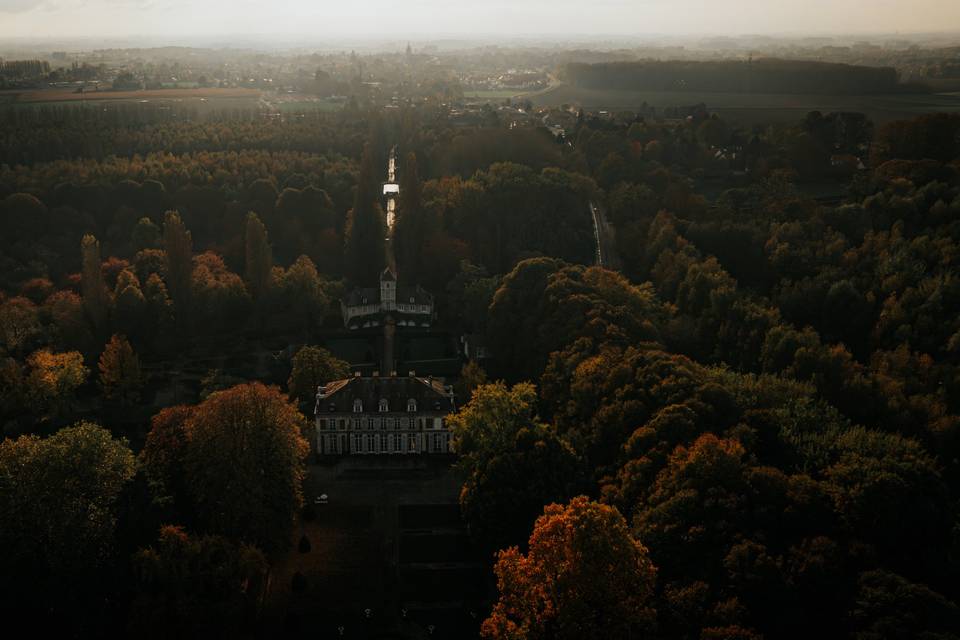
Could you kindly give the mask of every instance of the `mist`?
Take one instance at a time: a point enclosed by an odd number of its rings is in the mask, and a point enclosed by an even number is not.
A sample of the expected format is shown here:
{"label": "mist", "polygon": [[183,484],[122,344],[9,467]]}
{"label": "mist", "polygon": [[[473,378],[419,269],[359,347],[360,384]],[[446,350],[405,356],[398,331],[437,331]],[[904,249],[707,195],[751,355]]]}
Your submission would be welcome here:
{"label": "mist", "polygon": [[480,37],[494,34],[498,37],[589,34],[596,36],[707,34],[789,34],[942,33],[960,26],[960,3],[950,0],[784,0],[776,3],[765,0],[727,0],[719,3],[706,0],[600,0],[588,3],[577,0],[538,0],[467,2],[460,0],[411,0],[401,3],[373,0],[357,3],[298,0],[280,0],[268,3],[249,0],[212,0],[202,3],[179,0],[3,0],[0,4],[0,37],[22,39],[57,37],[111,38],[155,36],[171,42],[203,36],[254,35],[260,36],[322,39],[353,37]]}

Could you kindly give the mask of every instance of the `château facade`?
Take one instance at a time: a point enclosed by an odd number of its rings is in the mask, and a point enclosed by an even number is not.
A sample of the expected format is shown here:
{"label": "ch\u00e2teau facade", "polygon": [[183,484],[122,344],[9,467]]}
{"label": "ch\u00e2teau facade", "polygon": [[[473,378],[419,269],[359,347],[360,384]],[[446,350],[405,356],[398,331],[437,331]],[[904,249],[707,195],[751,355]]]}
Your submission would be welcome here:
{"label": "ch\u00e2teau facade", "polygon": [[351,291],[341,302],[341,308],[344,326],[349,329],[369,328],[383,326],[388,316],[392,317],[397,327],[430,327],[434,316],[434,303],[432,295],[419,286],[398,286],[397,277],[391,268],[387,267],[381,274],[379,288],[358,288]]}
{"label": "ch\u00e2teau facade", "polygon": [[443,454],[453,451],[445,417],[456,410],[452,389],[444,385],[442,381],[431,377],[417,377],[412,371],[408,377],[374,375],[370,377],[362,377],[358,374],[351,378],[329,382],[318,390],[315,409],[316,449],[318,456],[369,455]]}

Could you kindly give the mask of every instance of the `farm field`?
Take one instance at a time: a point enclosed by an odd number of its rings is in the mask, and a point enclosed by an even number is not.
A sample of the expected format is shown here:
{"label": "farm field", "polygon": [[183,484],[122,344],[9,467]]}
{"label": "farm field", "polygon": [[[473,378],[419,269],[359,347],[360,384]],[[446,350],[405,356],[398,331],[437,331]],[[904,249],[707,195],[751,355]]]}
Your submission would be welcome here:
{"label": "farm field", "polygon": [[583,89],[569,85],[559,85],[544,92],[527,96],[536,106],[555,107],[564,104],[578,105],[589,110],[637,109],[645,103],[657,108],[705,103],[708,109],[730,119],[746,122],[794,122],[810,111],[857,111],[866,113],[874,122],[885,122],[935,112],[960,112],[960,93],[877,95],[742,94],[738,93],[629,91]]}
{"label": "farm field", "polygon": [[18,90],[0,91],[0,103],[29,104],[49,104],[61,102],[76,102],[141,101],[145,100],[149,101],[222,100],[258,100],[262,94],[259,90],[240,88],[198,88],[194,89],[172,88],[168,89],[134,90],[130,91],[91,91],[80,93],[66,89]]}

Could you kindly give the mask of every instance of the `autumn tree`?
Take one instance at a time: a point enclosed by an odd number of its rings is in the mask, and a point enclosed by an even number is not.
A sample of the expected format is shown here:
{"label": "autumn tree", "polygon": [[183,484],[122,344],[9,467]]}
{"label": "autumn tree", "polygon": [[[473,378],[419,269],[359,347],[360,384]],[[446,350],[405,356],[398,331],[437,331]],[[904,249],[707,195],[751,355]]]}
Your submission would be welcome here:
{"label": "autumn tree", "polygon": [[98,363],[100,384],[106,398],[118,400],[122,405],[127,405],[137,401],[143,382],[139,359],[125,336],[114,334],[107,343]]}
{"label": "autumn tree", "polygon": [[76,351],[58,353],[43,349],[28,356],[26,381],[27,393],[35,411],[56,417],[62,414],[73,402],[75,390],[86,381],[89,370],[85,367],[82,354]]}
{"label": "autumn tree", "polygon": [[50,337],[53,345],[61,350],[76,349],[85,353],[93,349],[93,338],[84,315],[82,300],[76,293],[68,290],[62,290],[54,293],[45,300],[43,306],[43,312],[50,322]]}
{"label": "autumn tree", "polygon": [[192,523],[194,520],[190,494],[187,489],[188,481],[186,477],[185,458],[188,440],[187,422],[194,408],[186,405],[176,405],[163,409],[151,418],[150,429],[138,458],[150,485],[154,502],[165,509],[174,516],[173,521]]}
{"label": "autumn tree", "polygon": [[524,556],[516,546],[500,552],[495,568],[500,596],[489,618],[483,622],[481,633],[484,638],[520,640],[525,639],[598,639],[642,637],[652,630],[655,614],[652,604],[656,573],[643,544],[632,537],[625,519],[615,508],[594,502],[581,495],[565,505],[554,504],[547,506],[535,525],[529,540],[529,552]]}
{"label": "autumn tree", "polygon": [[371,286],[376,283],[385,263],[385,237],[387,232],[383,213],[378,201],[379,183],[373,161],[373,151],[368,143],[364,148],[353,207],[349,214],[345,234],[345,255],[347,275],[358,285]]}
{"label": "autumn tree", "polygon": [[41,327],[38,310],[35,304],[27,298],[19,296],[0,302],[0,339],[7,352],[16,353],[28,347],[30,343],[41,332]]}
{"label": "autumn tree", "polygon": [[140,281],[132,270],[124,269],[118,277],[114,292],[116,325],[118,329],[138,339],[144,335],[144,326],[147,322],[145,315],[147,310],[146,300],[140,285]]}
{"label": "autumn tree", "polygon": [[81,287],[84,310],[88,319],[96,331],[104,331],[109,313],[109,296],[101,269],[101,262],[100,244],[94,236],[88,234],[82,237],[81,246],[82,267],[81,278]]}
{"label": "autumn tree", "polygon": [[252,297],[256,300],[261,299],[267,292],[271,285],[272,257],[272,251],[268,240],[266,228],[254,211],[247,214],[245,229],[245,278]]}
{"label": "autumn tree", "polygon": [[186,437],[182,460],[188,493],[196,510],[198,525],[201,530],[256,544],[268,552],[284,548],[289,544],[295,517],[302,505],[303,461],[310,447],[300,434],[306,420],[277,388],[252,382],[214,393],[192,410],[183,427]]}
{"label": "autumn tree", "polygon": [[310,403],[314,400],[319,386],[331,381],[346,378],[350,373],[350,367],[348,363],[335,357],[328,350],[315,346],[304,346],[297,352],[292,361],[292,369],[288,382],[288,391],[291,398],[301,403]]}
{"label": "autumn tree", "polygon": [[194,317],[203,332],[210,333],[236,327],[244,322],[251,306],[250,296],[240,276],[228,269],[221,256],[209,251],[196,256],[191,285],[191,298]]}

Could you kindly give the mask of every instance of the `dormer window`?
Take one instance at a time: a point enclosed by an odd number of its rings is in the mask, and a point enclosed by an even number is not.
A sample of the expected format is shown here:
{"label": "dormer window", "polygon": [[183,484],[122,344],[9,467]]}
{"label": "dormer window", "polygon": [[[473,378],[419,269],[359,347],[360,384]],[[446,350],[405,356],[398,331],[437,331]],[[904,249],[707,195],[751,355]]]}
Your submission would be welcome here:
{"label": "dormer window", "polygon": [[354,401],[353,408],[353,412],[356,413],[362,413],[363,410],[362,405],[362,400],[360,399],[355,399]]}
{"label": "dormer window", "polygon": [[380,399],[379,404],[379,411],[381,412],[385,412],[389,411],[387,399]]}
{"label": "dormer window", "polygon": [[417,411],[417,407],[416,400],[414,399],[409,399],[407,405],[407,411],[410,412],[415,412]]}

